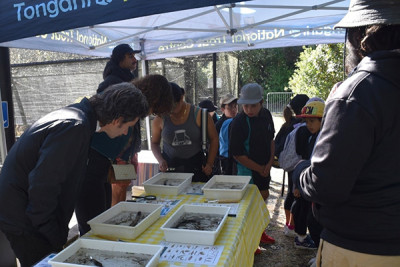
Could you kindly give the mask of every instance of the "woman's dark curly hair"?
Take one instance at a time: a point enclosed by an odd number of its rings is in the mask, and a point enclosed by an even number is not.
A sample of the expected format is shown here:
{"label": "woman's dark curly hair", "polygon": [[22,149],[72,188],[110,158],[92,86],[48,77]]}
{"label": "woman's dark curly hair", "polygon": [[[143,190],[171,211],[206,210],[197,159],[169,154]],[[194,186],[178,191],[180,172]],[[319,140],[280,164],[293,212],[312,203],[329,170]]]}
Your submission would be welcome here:
{"label": "woman's dark curly hair", "polygon": [[172,109],[173,104],[173,100],[172,93],[170,85],[168,81],[164,76],[156,74],[148,75],[142,78],[136,79],[132,82],[136,87],[140,89],[147,99],[149,106],[152,110],[152,113],[159,116],[170,113]]}
{"label": "woman's dark curly hair", "polygon": [[177,84],[173,82],[170,82],[170,83],[172,90],[173,98],[175,103],[178,103],[183,95],[185,95],[185,90],[182,88]]}
{"label": "woman's dark curly hair", "polygon": [[111,123],[114,119],[123,118],[123,123],[129,122],[137,118],[143,118],[148,115],[149,107],[146,98],[141,91],[136,88],[132,83],[125,82],[110,86],[101,93],[93,96],[89,99],[91,105],[95,111],[98,120],[101,126]]}
{"label": "woman's dark curly hair", "polygon": [[400,49],[400,25],[370,25],[372,26],[367,26],[352,28],[347,29],[347,33],[348,39],[346,43],[346,47],[348,52],[346,59],[346,72],[348,73],[366,56],[375,51],[388,50]]}

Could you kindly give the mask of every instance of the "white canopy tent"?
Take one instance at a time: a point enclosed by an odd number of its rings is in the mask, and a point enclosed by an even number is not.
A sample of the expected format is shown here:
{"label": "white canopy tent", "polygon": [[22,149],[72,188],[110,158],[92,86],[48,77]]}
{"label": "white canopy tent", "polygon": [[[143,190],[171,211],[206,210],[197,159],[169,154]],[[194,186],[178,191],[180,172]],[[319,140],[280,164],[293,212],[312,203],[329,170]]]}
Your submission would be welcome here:
{"label": "white canopy tent", "polygon": [[198,8],[158,14],[72,29],[66,29],[60,32],[38,35],[38,36],[0,43],[0,46],[22,48],[38,49],[108,57],[111,53],[112,48],[119,43],[128,43],[137,49],[142,49],[141,57],[145,60],[238,50],[307,45],[325,43],[336,43],[344,41],[344,30],[334,30],[333,26],[345,15],[349,5],[349,0],[301,0],[297,1],[287,0],[254,0],[232,4],[226,4],[209,7]]}

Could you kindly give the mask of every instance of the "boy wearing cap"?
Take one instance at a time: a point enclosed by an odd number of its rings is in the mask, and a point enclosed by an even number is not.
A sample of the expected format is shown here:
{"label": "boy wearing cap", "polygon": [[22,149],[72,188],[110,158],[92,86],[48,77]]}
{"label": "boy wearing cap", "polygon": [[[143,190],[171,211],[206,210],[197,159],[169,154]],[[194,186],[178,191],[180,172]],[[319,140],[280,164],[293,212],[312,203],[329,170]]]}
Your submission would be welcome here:
{"label": "boy wearing cap", "polygon": [[[293,188],[289,188],[293,191],[294,198],[295,198],[291,208],[295,225],[294,230],[297,236],[295,238],[294,243],[295,247],[303,249],[315,249],[319,246],[320,233],[322,229],[313,216],[311,208],[311,202],[301,197],[298,187],[298,183],[293,181]],[[306,124],[305,126],[300,126],[295,133],[295,150],[298,155],[300,155],[302,160],[310,160],[314,146],[319,134],[325,105],[324,101],[319,98],[315,97],[310,99],[302,109],[301,114],[296,116],[305,120]],[[294,180],[299,179],[294,172],[291,178]],[[307,228],[308,228],[310,235],[307,235]],[[296,173],[300,172],[298,169]]]}
{"label": "boy wearing cap", "polygon": [[[249,83],[242,87],[238,104],[243,104],[243,111],[238,114],[233,120],[231,125],[229,149],[234,158],[237,162],[238,175],[247,175],[252,177],[251,182],[257,186],[264,200],[268,198],[269,194],[270,174],[270,170],[273,162],[274,148],[274,142],[273,140],[275,131],[272,117],[270,112],[262,106],[263,100],[263,89],[258,83]],[[276,241],[267,235],[264,231],[261,239],[262,243],[267,243],[271,244]]]}
{"label": "boy wearing cap", "polygon": [[230,126],[233,119],[237,114],[238,110],[237,99],[239,99],[231,94],[227,94],[222,96],[220,100],[220,106],[223,113],[222,117],[218,121],[215,125],[219,136],[219,156],[218,158],[219,162],[218,166],[220,166],[221,174],[226,175],[237,174],[235,161],[232,156],[229,152],[229,138]]}
{"label": "boy wearing cap", "polygon": [[104,81],[100,83],[98,88],[97,93],[101,92],[109,86],[113,84],[124,82],[128,82],[132,81],[135,77],[132,72],[136,70],[137,66],[137,59],[135,58],[135,54],[140,52],[140,50],[134,50],[127,44],[120,44],[115,47],[112,52],[111,59],[107,63],[103,72],[103,77]]}
{"label": "boy wearing cap", "polygon": [[222,114],[221,118],[219,119],[215,125],[218,133],[220,132],[221,127],[225,120],[230,119],[228,118],[233,118],[237,115],[238,111],[237,98],[231,94],[227,94],[223,96],[222,96],[220,100],[220,107]]}
{"label": "boy wearing cap", "polygon": [[273,159],[274,145],[273,139],[275,130],[273,120],[270,112],[262,106],[263,100],[262,94],[263,90],[261,86],[255,83],[250,83],[242,86],[240,97],[237,102],[243,105],[243,111],[236,116],[232,123],[230,134],[230,144],[229,148],[233,156],[238,163],[238,175],[248,175],[252,176],[252,182],[257,185],[264,199],[268,199],[269,193],[270,171]]}
{"label": "boy wearing cap", "polygon": [[320,134],[314,149],[310,167],[306,168],[300,175],[300,188],[303,197],[314,202],[313,211],[319,222],[323,227],[316,266],[400,266],[400,173],[399,169],[400,155],[400,117],[397,111],[400,97],[400,1],[382,0],[351,0],[347,15],[334,27],[347,29],[346,47],[348,53],[346,60],[346,72],[351,75],[332,92],[327,100]]}

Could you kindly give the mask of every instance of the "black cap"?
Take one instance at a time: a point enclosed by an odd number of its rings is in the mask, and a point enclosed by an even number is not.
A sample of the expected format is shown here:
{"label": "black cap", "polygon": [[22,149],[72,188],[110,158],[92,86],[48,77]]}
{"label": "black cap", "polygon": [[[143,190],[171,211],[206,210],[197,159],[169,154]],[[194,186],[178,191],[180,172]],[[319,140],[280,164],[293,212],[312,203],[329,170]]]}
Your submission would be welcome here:
{"label": "black cap", "polygon": [[309,98],[307,95],[303,94],[298,94],[290,101],[289,105],[295,113],[296,115],[300,115],[301,114],[301,110],[305,105],[309,99]]}
{"label": "black cap", "polygon": [[139,53],[142,51],[140,50],[133,50],[130,45],[126,44],[120,44],[115,47],[112,52],[111,59],[118,63],[121,62],[124,58],[126,54],[131,53],[135,53],[133,54]]}
{"label": "black cap", "polygon": [[204,108],[208,110],[208,112],[212,112],[217,110],[217,107],[209,100],[204,100],[199,103],[199,107]]}

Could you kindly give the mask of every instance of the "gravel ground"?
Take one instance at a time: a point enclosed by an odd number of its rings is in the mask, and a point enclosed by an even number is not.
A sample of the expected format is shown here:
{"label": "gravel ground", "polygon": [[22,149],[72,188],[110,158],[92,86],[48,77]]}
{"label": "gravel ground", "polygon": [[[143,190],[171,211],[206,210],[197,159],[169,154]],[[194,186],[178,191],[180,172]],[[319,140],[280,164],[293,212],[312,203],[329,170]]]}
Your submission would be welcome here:
{"label": "gravel ground", "polygon": [[271,173],[270,195],[267,201],[267,205],[271,220],[266,232],[276,240],[276,243],[272,245],[261,245],[262,254],[255,255],[253,267],[265,267],[269,266],[278,267],[302,267],[309,266],[308,261],[315,256],[317,251],[315,250],[298,249],[294,247],[294,238],[285,236],[283,232],[285,221],[285,215],[283,205],[287,189],[287,174],[286,176],[284,197],[281,197],[282,180],[283,172],[281,169],[272,168]]}

